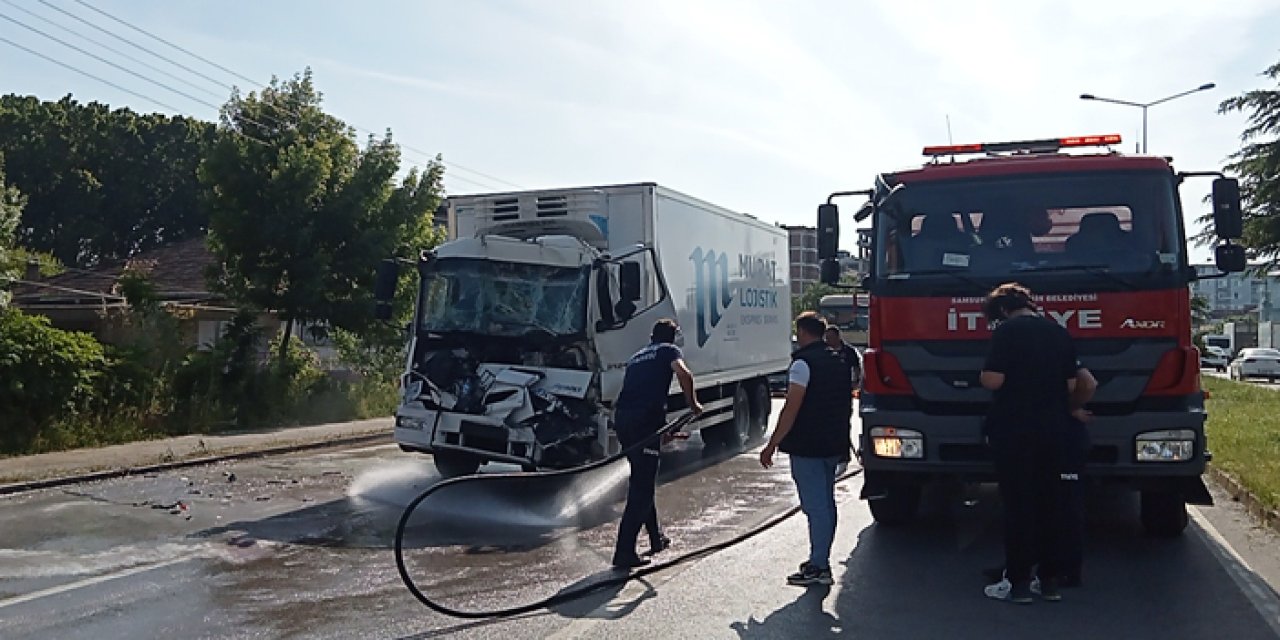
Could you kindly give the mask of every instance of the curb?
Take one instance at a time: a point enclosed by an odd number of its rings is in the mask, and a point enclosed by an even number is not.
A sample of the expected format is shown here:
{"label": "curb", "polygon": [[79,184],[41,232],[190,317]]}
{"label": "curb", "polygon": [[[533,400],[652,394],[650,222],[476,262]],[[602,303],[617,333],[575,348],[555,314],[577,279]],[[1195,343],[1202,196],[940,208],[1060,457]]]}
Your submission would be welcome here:
{"label": "curb", "polygon": [[379,433],[354,436],[341,437],[328,440],[280,446],[155,464],[135,467],[129,467],[37,480],[0,485],[0,496],[17,494],[39,489],[69,485],[141,474],[158,472],[231,461],[273,456],[309,450],[343,446],[349,446],[390,440],[391,433]]}
{"label": "curb", "polygon": [[1233,500],[1241,504],[1249,515],[1257,520],[1264,526],[1280,534],[1280,511],[1267,507],[1251,492],[1238,482],[1234,477],[1210,464],[1206,468],[1206,474],[1230,495]]}

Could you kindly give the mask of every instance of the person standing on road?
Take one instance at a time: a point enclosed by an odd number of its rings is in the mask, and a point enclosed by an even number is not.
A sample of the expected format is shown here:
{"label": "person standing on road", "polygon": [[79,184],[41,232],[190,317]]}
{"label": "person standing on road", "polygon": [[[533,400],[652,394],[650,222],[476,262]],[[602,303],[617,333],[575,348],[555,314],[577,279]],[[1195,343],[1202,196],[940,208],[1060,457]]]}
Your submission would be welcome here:
{"label": "person standing on road", "polygon": [[[1083,407],[1091,400],[1098,383],[1089,369],[1081,366],[1077,369],[1075,389],[1071,393],[1069,422],[1058,445],[1061,452],[1059,482],[1062,498],[1061,511],[1057,525],[1061,531],[1060,545],[1061,573],[1057,578],[1057,587],[1078,587],[1082,585],[1083,552],[1085,519],[1085,477],[1088,455],[1091,444],[1087,425],[1092,419],[1092,413]],[[983,570],[984,575],[991,583],[998,583],[1005,578],[1005,565]],[[1041,549],[1042,555],[1054,553],[1054,549]]]}
{"label": "person standing on road", "polygon": [[1023,604],[1032,602],[1031,575],[1037,564],[1042,598],[1052,601],[1061,600],[1057,582],[1066,570],[1065,550],[1070,544],[1061,519],[1068,511],[1063,485],[1066,435],[1070,427],[1071,398],[1075,395],[1079,367],[1071,337],[1061,325],[1038,315],[1030,290],[1016,283],[1006,283],[989,292],[983,309],[989,321],[999,324],[993,331],[989,353],[980,375],[981,384],[994,395],[983,429],[994,460],[1004,511],[1005,580],[985,587],[984,593],[989,597]]}
{"label": "person standing on road", "polygon": [[662,319],[656,322],[651,333],[651,343],[634,354],[628,361],[615,409],[615,429],[623,449],[636,449],[627,454],[630,470],[627,499],[620,525],[612,565],[617,568],[632,568],[647,565],[650,561],[636,554],[637,539],[642,526],[650,536],[649,556],[670,547],[671,540],[661,533],[655,505],[655,496],[660,457],[660,443],[653,437],[665,422],[667,401],[673,374],[678,380],[688,407],[694,415],[701,415],[702,409],[696,398],[693,376],[684,362],[682,352],[675,343],[679,329],[674,320]]}
{"label": "person standing on road", "polygon": [[798,572],[787,577],[788,584],[802,586],[833,583],[829,558],[836,528],[835,477],[837,466],[850,460],[852,403],[851,393],[852,379],[850,367],[824,343],[825,321],[814,312],[804,312],[795,320],[798,349],[793,355],[785,402],[772,435],[760,455],[760,463],[766,469],[772,467],[774,454],[778,449],[789,455],[791,471],[803,510],[808,520],[810,548],[809,559],[801,564]]}
{"label": "person standing on road", "polygon": [[839,328],[833,325],[827,327],[824,336],[825,344],[837,353],[850,369],[852,378],[852,387],[856,388],[860,384],[862,376],[862,367],[861,358],[856,348],[844,341]]}

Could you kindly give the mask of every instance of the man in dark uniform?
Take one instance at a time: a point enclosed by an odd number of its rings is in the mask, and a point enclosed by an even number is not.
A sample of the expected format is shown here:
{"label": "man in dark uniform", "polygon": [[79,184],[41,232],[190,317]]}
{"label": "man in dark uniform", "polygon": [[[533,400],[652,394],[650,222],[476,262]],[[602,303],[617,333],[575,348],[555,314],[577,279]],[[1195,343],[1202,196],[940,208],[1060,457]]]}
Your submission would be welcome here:
{"label": "man in dark uniform", "polygon": [[852,378],[852,386],[856,388],[860,384],[862,375],[862,367],[861,358],[856,348],[844,341],[839,328],[835,326],[828,326],[824,335],[824,340],[827,346],[838,354],[850,369]]}
{"label": "man in dark uniform", "polygon": [[650,537],[650,556],[670,546],[670,540],[661,533],[656,512],[655,495],[659,463],[659,442],[653,435],[664,425],[668,395],[673,375],[678,379],[689,409],[697,416],[703,410],[696,398],[693,377],[685,363],[680,348],[675,345],[678,327],[671,319],[663,319],[656,322],[652,330],[650,344],[633,355],[627,363],[623,385],[615,405],[615,428],[622,448],[631,449],[641,442],[646,443],[627,455],[630,468],[627,501],[621,521],[612,566],[619,568],[631,568],[647,565],[650,561],[636,554],[636,544],[640,529],[646,528]]}
{"label": "man in dark uniform", "polygon": [[1070,335],[1057,322],[1039,316],[1029,290],[1013,282],[996,287],[988,296],[983,310],[990,321],[999,323],[992,336],[990,351],[980,376],[982,386],[993,392],[993,399],[984,427],[993,458],[1004,508],[1005,534],[1005,581],[990,585],[984,591],[989,597],[1019,603],[1032,603],[1031,581],[1033,568],[1038,565],[1041,595],[1049,601],[1061,600],[1057,581],[1068,569],[1067,548],[1071,545],[1063,518],[1070,511],[1063,481],[1070,430],[1071,399],[1076,390],[1079,365]]}
{"label": "man in dark uniform", "polygon": [[833,581],[829,558],[836,528],[835,476],[838,465],[850,461],[852,402],[851,394],[852,380],[850,367],[824,343],[825,321],[812,311],[797,316],[795,324],[798,349],[792,356],[786,399],[773,434],[760,454],[760,462],[764,468],[772,467],[774,451],[780,450],[790,455],[791,473],[799,495],[801,506],[808,520],[810,548],[809,559],[800,565],[800,571],[787,577],[788,584],[803,586],[816,584],[831,585]]}

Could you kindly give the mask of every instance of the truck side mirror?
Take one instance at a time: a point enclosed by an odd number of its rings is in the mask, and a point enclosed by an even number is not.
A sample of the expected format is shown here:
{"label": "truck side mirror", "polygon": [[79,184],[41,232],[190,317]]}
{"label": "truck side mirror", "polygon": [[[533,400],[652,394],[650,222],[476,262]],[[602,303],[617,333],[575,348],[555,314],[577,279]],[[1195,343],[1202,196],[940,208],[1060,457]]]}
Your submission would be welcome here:
{"label": "truck side mirror", "polygon": [[823,261],[836,258],[839,244],[839,211],[837,205],[828,203],[819,205],[817,215],[817,230],[818,258]]}
{"label": "truck side mirror", "polygon": [[1219,178],[1214,180],[1212,187],[1213,215],[1216,235],[1220,238],[1227,239],[1237,239],[1243,236],[1243,225],[1240,193],[1238,180],[1231,178]]}
{"label": "truck side mirror", "polygon": [[399,278],[399,263],[394,259],[388,259],[379,262],[375,284],[375,304],[374,315],[375,319],[383,321],[391,320],[395,293]]}
{"label": "truck side mirror", "polygon": [[1235,244],[1224,244],[1215,247],[1215,260],[1216,266],[1220,272],[1227,273],[1236,273],[1244,271],[1247,265],[1245,248],[1241,245]]}
{"label": "truck side mirror", "polygon": [[629,261],[620,263],[619,280],[619,297],[621,301],[633,302],[641,299],[641,270],[639,262],[631,262]]}

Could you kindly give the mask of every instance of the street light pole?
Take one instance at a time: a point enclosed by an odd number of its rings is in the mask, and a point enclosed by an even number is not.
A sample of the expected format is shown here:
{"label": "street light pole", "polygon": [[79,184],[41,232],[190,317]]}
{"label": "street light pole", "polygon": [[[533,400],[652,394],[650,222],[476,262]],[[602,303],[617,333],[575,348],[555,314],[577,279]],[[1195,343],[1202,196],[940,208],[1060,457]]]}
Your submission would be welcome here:
{"label": "street light pole", "polygon": [[1213,89],[1216,85],[1212,83],[1207,83],[1192,89],[1147,103],[1139,103],[1128,101],[1101,97],[1090,94],[1082,94],[1079,99],[1106,102],[1128,106],[1137,107],[1142,110],[1142,153],[1147,153],[1147,112],[1148,108],[1174,99],[1198,92]]}

